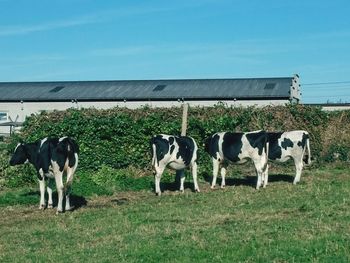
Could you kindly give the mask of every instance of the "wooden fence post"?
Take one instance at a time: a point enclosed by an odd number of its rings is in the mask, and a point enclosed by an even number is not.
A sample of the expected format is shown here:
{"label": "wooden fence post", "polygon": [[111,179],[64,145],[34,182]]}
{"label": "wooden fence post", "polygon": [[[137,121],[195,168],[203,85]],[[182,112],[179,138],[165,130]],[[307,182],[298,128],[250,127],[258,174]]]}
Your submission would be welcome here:
{"label": "wooden fence post", "polygon": [[[189,106],[188,103],[183,103],[183,108],[182,123],[181,132],[181,136],[186,136],[187,127],[188,109]],[[180,171],[176,171],[175,183],[176,185],[180,185],[181,176],[184,176],[183,172],[181,169]]]}
{"label": "wooden fence post", "polygon": [[188,103],[184,103],[183,106],[182,124],[181,132],[181,136],[186,136],[187,126],[188,111],[188,107],[189,107]]}

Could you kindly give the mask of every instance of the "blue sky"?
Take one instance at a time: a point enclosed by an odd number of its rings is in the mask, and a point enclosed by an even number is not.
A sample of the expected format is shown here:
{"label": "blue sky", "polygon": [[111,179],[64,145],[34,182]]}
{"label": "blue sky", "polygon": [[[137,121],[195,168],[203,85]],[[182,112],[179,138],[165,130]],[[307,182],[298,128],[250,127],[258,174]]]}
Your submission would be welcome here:
{"label": "blue sky", "polygon": [[291,76],[295,73],[299,74],[302,86],[302,99],[304,103],[333,102],[350,102],[350,0],[317,1],[313,0],[251,0],[247,1],[211,0],[196,1],[192,0],[166,1],[154,0],[144,1],[42,0],[0,0],[0,81],[102,80],[145,79],[279,77]]}

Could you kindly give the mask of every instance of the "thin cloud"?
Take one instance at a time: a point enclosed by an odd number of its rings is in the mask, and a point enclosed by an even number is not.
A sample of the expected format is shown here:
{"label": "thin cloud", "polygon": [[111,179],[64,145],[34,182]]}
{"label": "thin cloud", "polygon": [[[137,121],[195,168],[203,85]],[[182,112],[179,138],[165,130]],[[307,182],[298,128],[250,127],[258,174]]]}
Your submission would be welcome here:
{"label": "thin cloud", "polygon": [[68,20],[51,22],[47,22],[42,24],[34,25],[30,25],[8,26],[4,26],[0,27],[0,36],[22,35],[37,32],[54,30],[55,29],[74,27],[88,24],[95,23],[97,22],[97,18],[93,16],[84,16],[86,17],[81,17],[77,19]]}
{"label": "thin cloud", "polygon": [[37,32],[48,31],[65,28],[69,28],[74,27],[107,22],[111,20],[121,18],[133,16],[138,15],[149,14],[162,12],[171,11],[179,8],[175,7],[144,7],[140,6],[138,7],[131,7],[101,11],[94,14],[86,15],[81,16],[77,18],[69,18],[64,20],[52,21],[47,21],[40,24],[32,25],[18,25],[0,26],[0,37],[8,36],[21,35],[33,33]]}

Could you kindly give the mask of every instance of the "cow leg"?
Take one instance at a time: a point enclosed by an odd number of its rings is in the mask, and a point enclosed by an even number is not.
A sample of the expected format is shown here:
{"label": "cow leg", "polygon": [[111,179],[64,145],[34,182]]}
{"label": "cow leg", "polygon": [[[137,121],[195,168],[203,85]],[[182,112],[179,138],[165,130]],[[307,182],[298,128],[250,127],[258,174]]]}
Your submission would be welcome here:
{"label": "cow leg", "polygon": [[221,175],[222,179],[221,186],[222,189],[225,188],[226,183],[225,182],[226,170],[226,166],[224,165],[221,169]]}
{"label": "cow leg", "polygon": [[58,194],[58,198],[57,213],[63,212],[63,194],[64,190],[63,181],[63,172],[62,172],[57,169],[54,174],[55,174],[56,187],[57,189]]}
{"label": "cow leg", "polygon": [[47,207],[51,209],[52,207],[53,209],[53,205],[52,192],[53,192],[52,189],[52,179],[49,178],[48,181],[47,185],[48,201],[48,205]]}
{"label": "cow leg", "polygon": [[180,192],[184,193],[182,192],[184,192],[184,188],[185,174],[184,170],[178,170],[176,171],[176,175],[180,180],[180,186],[179,188]]}
{"label": "cow leg", "polygon": [[73,166],[75,167],[69,168],[67,170],[67,178],[65,190],[66,196],[66,201],[65,210],[68,211],[73,209],[74,207],[73,208],[70,204],[70,199],[71,187],[73,180],[74,175],[77,165]]}
{"label": "cow leg", "polygon": [[257,172],[257,181],[256,188],[258,191],[262,183],[262,173],[258,171]]}
{"label": "cow leg", "polygon": [[263,181],[262,183],[264,169],[263,168],[259,161],[260,160],[255,160],[253,161],[254,163],[257,175],[257,180],[256,189],[259,190],[259,189],[262,185]]}
{"label": "cow leg", "polygon": [[158,171],[155,176],[155,189],[156,195],[160,196],[161,195],[160,184],[160,180],[162,173],[158,173]]}
{"label": "cow leg", "polygon": [[198,184],[197,178],[198,166],[196,162],[194,162],[192,166],[192,175],[194,183],[194,188],[195,192],[200,192],[200,190]]}
{"label": "cow leg", "polygon": [[69,211],[73,209],[74,207],[73,208],[70,204],[70,198],[71,186],[67,186],[65,190],[66,203],[65,206],[65,211]]}
{"label": "cow leg", "polygon": [[220,163],[219,161],[213,158],[212,157],[213,163],[213,177],[211,187],[213,189],[215,188],[217,177],[219,169]]}
{"label": "cow leg", "polygon": [[267,186],[268,182],[268,169],[269,167],[267,163],[266,166],[266,167],[264,171],[263,172],[262,181],[263,179],[263,187],[265,188]]}
{"label": "cow leg", "polygon": [[46,205],[45,204],[45,181],[46,180],[43,179],[39,180],[40,196],[40,200],[39,209],[45,209]]}
{"label": "cow leg", "polygon": [[260,187],[262,182],[262,175],[261,171],[257,171],[257,174],[258,178],[256,182],[256,190],[259,190]]}
{"label": "cow leg", "polygon": [[155,178],[155,189],[156,195],[160,196],[161,195],[160,184],[160,180],[165,167],[164,168],[156,167],[155,170],[156,171]]}
{"label": "cow leg", "polygon": [[296,183],[300,182],[301,175],[303,167],[303,160],[298,160],[294,159],[296,170],[296,175],[294,179],[293,184],[298,184]]}

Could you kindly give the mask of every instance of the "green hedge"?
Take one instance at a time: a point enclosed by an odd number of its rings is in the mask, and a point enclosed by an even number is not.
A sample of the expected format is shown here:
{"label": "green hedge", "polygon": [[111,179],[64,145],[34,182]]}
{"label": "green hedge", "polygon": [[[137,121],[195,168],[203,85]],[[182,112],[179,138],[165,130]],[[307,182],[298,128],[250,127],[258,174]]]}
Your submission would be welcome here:
{"label": "green hedge", "polygon": [[[70,136],[76,139],[80,147],[79,171],[86,172],[112,169],[116,170],[130,168],[143,174],[151,174],[150,169],[151,155],[149,141],[154,134],[162,133],[179,135],[181,128],[182,108],[142,108],[134,110],[119,107],[107,110],[87,109],[71,109],[64,111],[44,112],[28,117],[25,122],[21,133],[11,138],[7,145],[7,150],[12,151],[19,139],[29,142],[49,136]],[[312,154],[318,162],[332,161],[336,158],[347,161],[349,157],[350,136],[348,134],[350,119],[350,111],[334,112],[326,112],[317,107],[313,107],[297,105],[279,106],[269,106],[261,108],[251,107],[244,108],[230,107],[220,104],[214,107],[194,107],[189,109],[189,113],[187,134],[195,138],[199,147],[199,164],[202,170],[211,170],[209,159],[202,146],[205,139],[212,134],[219,131],[248,131],[260,129],[271,131],[278,131],[302,129],[309,131],[311,135],[311,146]],[[11,186],[28,183],[32,180],[25,180],[13,179],[12,175],[16,173],[19,177],[23,177],[22,173],[34,173],[26,168],[8,168],[4,161],[9,159],[7,154],[2,154],[0,160],[4,166],[0,172],[0,180]],[[109,171],[114,177],[122,178],[121,173]],[[7,183],[12,180],[19,183]]]}

